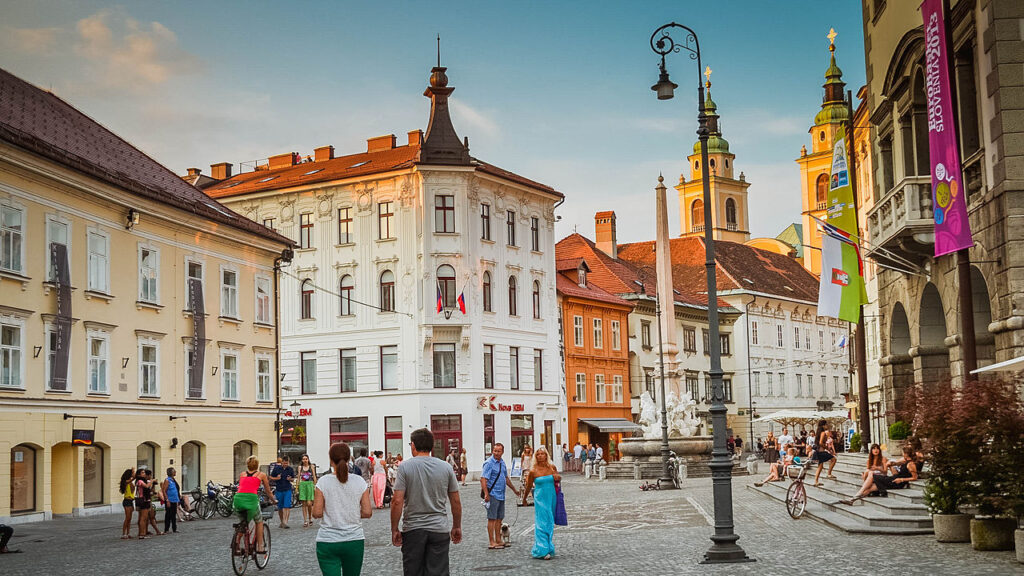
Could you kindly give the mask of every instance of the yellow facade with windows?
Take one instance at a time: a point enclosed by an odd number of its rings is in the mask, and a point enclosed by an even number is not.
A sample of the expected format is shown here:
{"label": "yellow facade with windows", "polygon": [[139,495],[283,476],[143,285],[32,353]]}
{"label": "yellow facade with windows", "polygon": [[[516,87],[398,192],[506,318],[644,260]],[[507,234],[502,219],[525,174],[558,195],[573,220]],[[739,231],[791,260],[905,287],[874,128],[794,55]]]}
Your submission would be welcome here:
{"label": "yellow facade with windows", "polygon": [[[0,138],[0,418],[0,524],[33,521],[59,514],[82,515],[120,510],[119,479],[124,470],[142,465],[154,469],[161,480],[168,465],[177,468],[183,489],[232,479],[237,460],[253,453],[266,462],[275,456],[278,382],[274,306],[274,262],[289,242],[273,233],[227,224],[235,215],[211,201],[209,207],[225,213],[213,219],[150,196],[139,195]],[[71,289],[67,384],[51,381],[55,352],[58,288],[50,278],[49,244],[55,242],[67,245]],[[189,392],[186,375],[195,332],[185,277],[201,272],[204,291],[206,344],[201,393]],[[72,428],[96,430],[92,447],[72,445]]]}

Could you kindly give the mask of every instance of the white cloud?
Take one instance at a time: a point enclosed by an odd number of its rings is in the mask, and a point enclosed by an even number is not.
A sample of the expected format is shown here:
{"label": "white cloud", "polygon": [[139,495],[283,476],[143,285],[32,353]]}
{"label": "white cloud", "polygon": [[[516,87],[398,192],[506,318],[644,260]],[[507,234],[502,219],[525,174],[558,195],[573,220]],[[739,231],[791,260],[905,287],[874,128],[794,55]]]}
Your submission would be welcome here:
{"label": "white cloud", "polygon": [[460,100],[452,98],[449,101],[452,117],[461,125],[465,124],[466,128],[462,130],[469,134],[475,134],[491,138],[495,138],[499,135],[500,129],[498,124],[487,114],[471,106]]}
{"label": "white cloud", "polygon": [[55,27],[7,29],[4,34],[7,38],[5,44],[15,51],[40,54],[50,52],[55,46],[59,37],[63,34],[64,30]]}

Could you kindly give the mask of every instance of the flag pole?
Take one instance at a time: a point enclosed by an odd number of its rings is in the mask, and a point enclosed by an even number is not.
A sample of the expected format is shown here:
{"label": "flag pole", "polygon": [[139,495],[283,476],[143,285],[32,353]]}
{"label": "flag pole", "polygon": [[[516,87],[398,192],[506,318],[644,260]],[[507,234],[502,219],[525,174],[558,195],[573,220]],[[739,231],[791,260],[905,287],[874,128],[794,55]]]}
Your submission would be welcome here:
{"label": "flag pole", "polygon": [[[860,304],[859,309],[858,320],[855,335],[855,342],[854,351],[856,363],[858,398],[858,424],[861,434],[861,453],[868,453],[871,442],[871,437],[868,402],[868,386],[864,314],[864,305]],[[849,166],[850,183],[853,194],[854,212],[857,231],[860,236],[858,205],[858,193],[856,175],[856,152],[854,138],[854,112],[852,90],[847,90],[847,97],[848,117],[847,121],[848,129],[847,138],[849,146],[847,155]],[[862,283],[865,281],[862,275]]]}

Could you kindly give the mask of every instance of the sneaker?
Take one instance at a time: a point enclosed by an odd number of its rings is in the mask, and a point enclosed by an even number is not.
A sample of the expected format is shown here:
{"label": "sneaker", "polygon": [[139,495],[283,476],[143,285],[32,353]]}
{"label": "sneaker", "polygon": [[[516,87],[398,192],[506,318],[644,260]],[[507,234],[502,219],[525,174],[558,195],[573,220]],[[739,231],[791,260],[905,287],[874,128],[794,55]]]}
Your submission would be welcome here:
{"label": "sneaker", "polygon": [[755,482],[754,485],[756,487],[761,487],[765,484],[762,482]]}

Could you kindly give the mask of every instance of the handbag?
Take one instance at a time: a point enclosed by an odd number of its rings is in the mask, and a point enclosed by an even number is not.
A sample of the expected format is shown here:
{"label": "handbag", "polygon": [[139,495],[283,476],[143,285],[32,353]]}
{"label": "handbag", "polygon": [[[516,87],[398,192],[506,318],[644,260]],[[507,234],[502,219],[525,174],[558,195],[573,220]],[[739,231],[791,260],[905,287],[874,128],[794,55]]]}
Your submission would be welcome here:
{"label": "handbag", "polygon": [[568,526],[566,509],[565,508],[564,495],[560,487],[560,482],[556,482],[555,486],[556,492],[556,502],[554,512],[554,524],[560,526]]}

